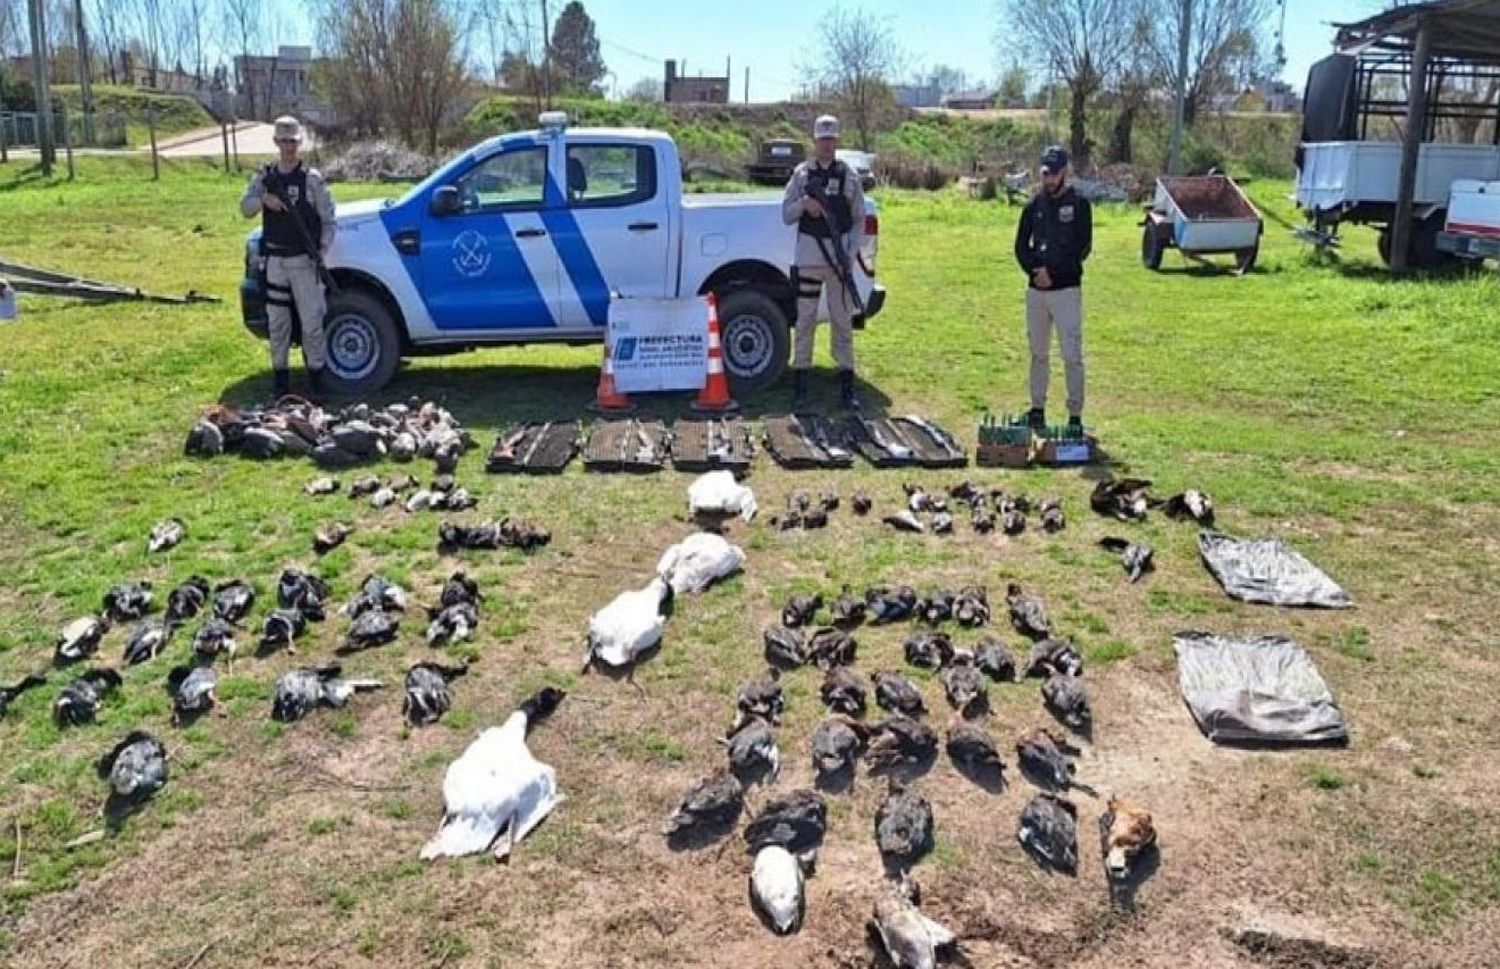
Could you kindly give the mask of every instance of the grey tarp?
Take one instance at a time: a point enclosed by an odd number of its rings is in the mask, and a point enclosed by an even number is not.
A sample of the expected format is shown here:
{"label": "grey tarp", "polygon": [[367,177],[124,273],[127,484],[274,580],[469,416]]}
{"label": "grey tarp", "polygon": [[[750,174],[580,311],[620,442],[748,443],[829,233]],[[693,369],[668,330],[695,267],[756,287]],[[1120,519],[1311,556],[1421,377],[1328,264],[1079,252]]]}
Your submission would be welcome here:
{"label": "grey tarp", "polygon": [[1232,638],[1201,631],[1183,631],[1174,636],[1180,690],[1200,729],[1215,743],[1313,744],[1343,742],[1348,738],[1345,720],[1311,658],[1293,640],[1278,636]]}
{"label": "grey tarp", "polygon": [[1216,533],[1202,532],[1199,536],[1199,548],[1205,565],[1230,597],[1248,602],[1288,606],[1308,606],[1328,608],[1347,608],[1353,605],[1352,599],[1334,580],[1298,552],[1279,540],[1271,539],[1242,540]]}

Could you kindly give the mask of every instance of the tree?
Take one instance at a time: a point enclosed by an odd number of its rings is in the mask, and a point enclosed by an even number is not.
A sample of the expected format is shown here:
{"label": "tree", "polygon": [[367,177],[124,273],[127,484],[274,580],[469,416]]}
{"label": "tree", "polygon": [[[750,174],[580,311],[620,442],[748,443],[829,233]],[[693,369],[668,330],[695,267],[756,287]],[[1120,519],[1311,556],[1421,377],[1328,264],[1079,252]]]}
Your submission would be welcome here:
{"label": "tree", "polygon": [[1114,87],[1116,113],[1106,154],[1106,163],[1133,163],[1133,129],[1136,118],[1147,105],[1155,82],[1150,44],[1153,27],[1147,7],[1143,4],[1137,7],[1130,29],[1133,40],[1122,61]]}
{"label": "tree", "polygon": [[631,102],[648,103],[660,102],[664,100],[664,83],[660,78],[644,77],[637,80],[626,89],[624,99]]}
{"label": "tree", "polygon": [[558,88],[562,93],[580,95],[599,94],[601,90],[599,84],[608,72],[602,58],[594,24],[579,0],[571,0],[559,14],[551,35],[551,65]]}
{"label": "tree", "polygon": [[[240,52],[234,61],[234,76],[236,91],[246,96],[249,117],[255,118],[256,114],[256,98],[253,84],[245,69],[246,63],[251,55],[251,42],[259,37],[263,12],[263,0],[221,0],[225,24],[225,33],[230,41],[225,47],[233,45]],[[101,0],[107,4],[111,0]]]}
{"label": "tree", "polygon": [[937,65],[930,69],[920,81],[921,86],[934,88],[942,95],[950,95],[967,91],[970,87],[970,80],[965,72],[961,69],[946,65]]}
{"label": "tree", "polygon": [[1020,61],[1013,59],[1010,65],[1001,76],[996,97],[997,107],[1016,108],[1025,107],[1030,79],[1027,71]]}
{"label": "tree", "polygon": [[125,22],[122,6],[117,0],[94,0],[91,10],[86,15],[94,42],[92,46],[96,54],[103,59],[107,78],[111,85],[121,81],[117,72],[119,64],[119,52],[124,48],[128,29]]}
{"label": "tree", "polygon": [[803,71],[810,86],[832,97],[845,120],[853,126],[861,150],[871,150],[873,133],[882,118],[895,105],[888,81],[899,70],[902,55],[889,27],[863,12],[840,9],[820,20],[819,47]]}
{"label": "tree", "polygon": [[[1263,27],[1270,9],[1268,0],[1192,0],[1190,40],[1184,109],[1184,126],[1192,127],[1201,109],[1216,95],[1237,92],[1258,66]],[[1185,6],[1182,0],[1141,0],[1145,21],[1156,26],[1147,36],[1147,49],[1163,84],[1174,90],[1178,77],[1178,58]]]}
{"label": "tree", "polygon": [[1070,107],[1070,143],[1075,165],[1087,166],[1091,148],[1087,136],[1087,115],[1090,102],[1113,77],[1131,42],[1132,32],[1120,26],[1129,23],[1133,0],[1053,0],[1041,4],[1033,0],[1003,0],[1002,9],[1007,15],[1004,44],[1018,55],[1040,56],[1056,78],[1068,88]]}

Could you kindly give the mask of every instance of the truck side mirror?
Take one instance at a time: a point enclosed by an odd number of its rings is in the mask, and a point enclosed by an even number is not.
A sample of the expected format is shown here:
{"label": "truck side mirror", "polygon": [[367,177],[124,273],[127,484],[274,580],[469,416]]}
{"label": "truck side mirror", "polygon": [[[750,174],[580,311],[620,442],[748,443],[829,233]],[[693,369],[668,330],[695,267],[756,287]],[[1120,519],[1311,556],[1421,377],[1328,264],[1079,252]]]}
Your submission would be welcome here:
{"label": "truck side mirror", "polygon": [[458,187],[451,185],[445,185],[437,188],[432,195],[430,205],[430,213],[435,216],[446,216],[456,214],[461,211],[461,202]]}

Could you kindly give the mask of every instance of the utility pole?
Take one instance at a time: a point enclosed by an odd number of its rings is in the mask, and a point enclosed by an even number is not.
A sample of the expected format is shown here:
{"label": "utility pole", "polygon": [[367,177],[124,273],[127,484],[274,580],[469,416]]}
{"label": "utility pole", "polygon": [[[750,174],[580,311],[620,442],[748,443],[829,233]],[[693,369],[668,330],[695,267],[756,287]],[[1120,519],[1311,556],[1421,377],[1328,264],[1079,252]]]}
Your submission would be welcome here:
{"label": "utility pole", "polygon": [[1192,0],[1180,0],[1179,42],[1174,111],[1167,168],[1168,174],[1177,174],[1181,156],[1187,89],[1187,75],[1189,62],[1192,20]]}
{"label": "utility pole", "polygon": [[44,177],[50,177],[55,158],[52,139],[50,91],[47,64],[45,9],[43,0],[29,0],[29,18],[34,84],[37,110],[36,121],[40,162]]}
{"label": "utility pole", "polygon": [[91,58],[82,0],[74,0],[74,12],[76,28],[76,44],[80,90],[81,109],[83,124],[83,136],[86,143],[92,144],[94,140],[94,107],[91,84]]}
{"label": "utility pole", "polygon": [[750,68],[747,64],[745,68],[744,85],[744,102],[749,105],[750,102],[749,88],[750,82]]}
{"label": "utility pole", "polygon": [[542,20],[543,66],[543,91],[545,107],[550,110],[552,106],[552,97],[550,49],[550,42],[551,24],[548,14],[548,7],[547,0],[540,0]]}

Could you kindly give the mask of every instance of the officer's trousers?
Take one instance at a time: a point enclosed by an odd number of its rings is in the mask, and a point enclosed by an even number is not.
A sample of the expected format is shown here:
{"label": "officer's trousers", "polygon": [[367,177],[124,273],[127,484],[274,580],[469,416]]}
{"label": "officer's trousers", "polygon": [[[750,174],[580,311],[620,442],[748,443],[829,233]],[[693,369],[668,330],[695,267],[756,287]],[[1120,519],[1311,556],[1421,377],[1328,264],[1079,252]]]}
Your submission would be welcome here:
{"label": "officer's trousers", "polygon": [[1043,290],[1028,287],[1026,316],[1030,354],[1030,385],[1031,407],[1038,409],[1045,408],[1049,382],[1051,333],[1055,327],[1064,362],[1067,390],[1067,406],[1069,415],[1082,415],[1084,406],[1085,370],[1082,347],[1082,312],[1081,287],[1074,286],[1063,289]]}
{"label": "officer's trousers", "polygon": [[806,369],[811,366],[813,353],[820,293],[826,292],[831,324],[831,344],[832,354],[839,369],[853,371],[854,365],[852,314],[846,289],[839,281],[834,269],[825,265],[797,266],[798,283],[797,314],[793,362],[793,369]]}
{"label": "officer's trousers", "polygon": [[288,256],[268,255],[266,277],[269,338],[273,369],[288,369],[292,336],[292,306],[294,301],[301,324],[301,343],[305,365],[313,371],[325,366],[325,340],[323,324],[325,312],[324,288],[312,258],[306,255]]}

